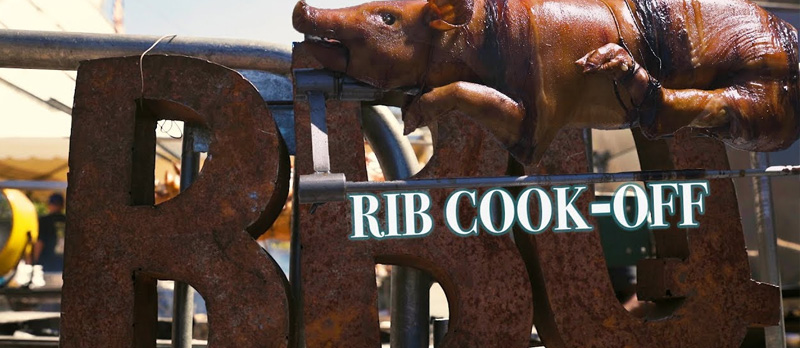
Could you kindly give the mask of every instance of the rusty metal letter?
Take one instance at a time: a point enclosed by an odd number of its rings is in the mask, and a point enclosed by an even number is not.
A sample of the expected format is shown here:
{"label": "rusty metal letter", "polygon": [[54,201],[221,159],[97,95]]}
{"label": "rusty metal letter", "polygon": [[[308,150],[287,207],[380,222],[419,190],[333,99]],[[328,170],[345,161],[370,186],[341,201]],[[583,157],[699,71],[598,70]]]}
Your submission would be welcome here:
{"label": "rusty metal letter", "polygon": [[[304,328],[307,347],[376,347],[380,345],[374,265],[378,263],[396,264],[415,267],[429,272],[442,286],[448,298],[451,322],[441,347],[527,347],[532,325],[532,299],[524,265],[511,239],[486,234],[466,238],[457,236],[444,226],[442,214],[433,214],[435,229],[425,238],[372,241],[350,241],[347,236],[351,233],[349,202],[323,204],[311,215],[308,205],[300,205],[296,216],[302,252],[300,261]],[[438,137],[435,156],[417,177],[494,176],[504,174],[507,163],[507,153],[466,118],[447,117],[438,126]],[[346,173],[347,180],[366,181],[363,137],[359,124],[360,103],[327,101],[327,114],[332,172]],[[309,107],[304,103],[295,103],[297,142],[297,174],[312,174]],[[294,68],[318,67],[305,53],[301,44],[294,49]],[[432,212],[442,212],[448,190],[431,190]],[[475,210],[462,214],[464,225],[476,214]],[[460,160],[469,155],[470,161]]]}
{"label": "rusty metal letter", "polygon": [[[210,346],[251,347],[286,347],[289,334],[289,300],[285,278],[275,262],[258,246],[245,229],[264,210],[274,192],[278,175],[278,134],[267,107],[253,86],[235,71],[201,60],[186,57],[146,56],[140,71],[139,57],[97,60],[82,63],[78,73],[69,163],[68,213],[61,341],[61,347],[155,347],[156,279],[173,279],[189,283],[203,295],[209,312]],[[207,128],[212,136],[208,158],[196,182],[176,198],[156,206],[153,202],[153,171],[156,121],[161,118],[180,120]]]}
{"label": "rusty metal letter", "polygon": [[[537,326],[548,348],[573,347],[739,347],[748,325],[777,325],[780,316],[778,289],[772,285],[758,283],[751,280],[733,184],[730,180],[711,180],[711,194],[707,197],[705,214],[698,217],[700,229],[666,230],[655,233],[659,258],[641,260],[638,265],[639,297],[656,302],[656,310],[650,318],[637,318],[625,311],[613,294],[598,233],[543,233],[532,237],[517,233],[517,241],[528,263],[534,290]],[[690,137],[685,134],[679,134],[663,146],[651,146],[649,153],[639,156],[645,158],[641,169],[667,169],[650,167],[651,163],[674,166],[674,169],[729,169],[724,144],[711,139]],[[584,148],[576,131],[563,131],[540,166],[525,169],[527,173],[572,173],[585,171]],[[586,214],[589,197],[585,197],[580,208]]]}

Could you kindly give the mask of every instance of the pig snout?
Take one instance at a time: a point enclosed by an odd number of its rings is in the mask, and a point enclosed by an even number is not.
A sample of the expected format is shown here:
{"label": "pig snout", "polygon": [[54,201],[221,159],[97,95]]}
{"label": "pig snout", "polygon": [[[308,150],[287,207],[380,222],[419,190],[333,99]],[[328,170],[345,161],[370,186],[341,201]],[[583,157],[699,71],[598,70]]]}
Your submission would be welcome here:
{"label": "pig snout", "polygon": [[306,1],[299,1],[296,5],[294,9],[292,18],[293,26],[297,31],[307,34],[311,34],[315,26],[316,18],[317,14],[315,9],[307,5]]}
{"label": "pig snout", "polygon": [[327,38],[335,38],[336,33],[333,28],[337,24],[330,18],[332,10],[321,10],[308,5],[303,1],[299,1],[295,7],[293,14],[293,25],[296,30],[304,34]]}
{"label": "pig snout", "polygon": [[296,30],[306,35],[306,42],[309,43],[308,48],[310,51],[325,68],[336,71],[345,72],[348,65],[348,59],[349,55],[346,47],[339,42],[334,28],[338,26],[335,20],[332,20],[331,15],[336,13],[330,10],[321,10],[308,5],[303,1],[299,1],[295,7],[293,14],[293,25]]}

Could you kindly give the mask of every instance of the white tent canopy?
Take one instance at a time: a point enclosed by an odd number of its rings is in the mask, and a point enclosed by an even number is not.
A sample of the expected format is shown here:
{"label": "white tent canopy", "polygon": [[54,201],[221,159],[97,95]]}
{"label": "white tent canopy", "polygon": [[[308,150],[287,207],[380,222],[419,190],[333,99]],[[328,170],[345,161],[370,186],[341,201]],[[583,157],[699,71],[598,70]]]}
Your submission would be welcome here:
{"label": "white tent canopy", "polygon": [[[45,180],[66,181],[72,109],[76,76],[75,71],[49,71],[0,68],[0,180]],[[102,0],[5,0],[0,2],[0,29],[42,30],[105,33],[114,33],[113,25],[106,16]],[[156,133],[159,145],[156,152],[156,179],[163,178],[166,172],[174,172],[172,164],[180,162],[180,140],[172,138],[182,135],[182,123],[169,122],[158,128]]]}

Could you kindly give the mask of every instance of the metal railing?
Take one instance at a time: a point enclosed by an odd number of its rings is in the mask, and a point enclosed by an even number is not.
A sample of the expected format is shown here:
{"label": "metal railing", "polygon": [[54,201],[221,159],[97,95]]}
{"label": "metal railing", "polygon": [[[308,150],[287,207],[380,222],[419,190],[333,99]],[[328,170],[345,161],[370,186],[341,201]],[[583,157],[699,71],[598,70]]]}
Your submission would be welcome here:
{"label": "metal railing", "polygon": [[289,75],[291,60],[291,52],[289,48],[270,43],[247,40],[196,38],[180,36],[144,36],[109,34],[78,33],[11,30],[0,30],[0,67],[13,68],[56,70],[77,70],[80,61],[103,58],[141,55],[157,42],[159,43],[148,53],[153,54],[166,54],[190,56],[205,59],[235,69],[244,69],[261,70],[284,75]]}

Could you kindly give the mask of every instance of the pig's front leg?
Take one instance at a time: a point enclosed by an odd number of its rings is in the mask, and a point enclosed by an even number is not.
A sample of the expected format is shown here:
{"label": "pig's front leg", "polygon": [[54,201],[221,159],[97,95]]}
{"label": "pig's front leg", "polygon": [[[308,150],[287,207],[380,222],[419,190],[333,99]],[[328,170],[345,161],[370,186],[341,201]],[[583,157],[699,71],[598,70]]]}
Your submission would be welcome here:
{"label": "pig's front leg", "polygon": [[631,102],[637,105],[641,105],[652,91],[650,90],[654,81],[646,70],[634,60],[628,52],[622,47],[614,43],[610,43],[588,53],[583,57],[574,63],[582,68],[584,74],[591,73],[604,73],[608,75],[618,83],[620,88],[624,88],[632,98]]}
{"label": "pig's front leg", "polygon": [[435,88],[415,100],[404,109],[404,128],[406,135],[421,125],[427,124],[439,116],[453,112],[459,112],[473,119],[491,134],[507,148],[513,147],[520,139],[522,123],[525,111],[521,105],[504,94],[492,88],[482,85],[466,82],[456,82],[444,86]]}
{"label": "pig's front leg", "polygon": [[657,138],[672,134],[682,128],[690,125],[697,128],[715,128],[727,125],[729,118],[723,107],[722,95],[724,91],[706,91],[690,89],[678,90],[662,88],[658,82],[622,47],[613,43],[609,43],[587,54],[574,63],[583,69],[583,73],[603,73],[612,78],[620,89],[624,89],[630,97],[630,103],[619,100],[639,123],[644,134],[651,138]]}

